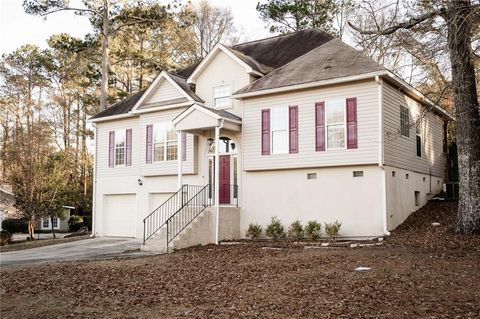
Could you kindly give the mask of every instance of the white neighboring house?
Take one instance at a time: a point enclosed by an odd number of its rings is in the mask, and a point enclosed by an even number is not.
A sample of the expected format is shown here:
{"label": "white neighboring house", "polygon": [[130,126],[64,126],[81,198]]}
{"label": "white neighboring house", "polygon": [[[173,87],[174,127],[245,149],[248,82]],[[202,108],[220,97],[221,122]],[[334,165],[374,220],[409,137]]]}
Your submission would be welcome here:
{"label": "white neighboring house", "polygon": [[295,220],[342,221],[341,235],[347,237],[371,237],[387,235],[442,188],[444,177],[446,123],[454,119],[395,75],[336,38],[318,29],[311,29],[290,34],[240,44],[230,47],[219,44],[199,63],[173,74],[163,71],[148,88],[94,116],[91,120],[95,126],[94,234],[98,236],[119,236],[143,238],[148,242],[158,237],[180,247],[242,237],[250,223],[267,224],[272,216],[278,216],[286,227]]}
{"label": "white neighboring house", "polygon": [[15,206],[15,200],[11,185],[5,184],[0,184],[0,232],[2,229],[2,224],[5,219],[18,217],[18,211]]}
{"label": "white neighboring house", "polygon": [[37,229],[42,230],[50,231],[52,228],[52,222],[54,230],[64,231],[68,231],[69,227],[68,222],[70,218],[71,214],[71,210],[75,210],[75,207],[69,206],[62,206],[65,211],[65,214],[63,218],[53,218],[53,221],[50,217],[46,218],[41,218],[38,222],[38,224]]}

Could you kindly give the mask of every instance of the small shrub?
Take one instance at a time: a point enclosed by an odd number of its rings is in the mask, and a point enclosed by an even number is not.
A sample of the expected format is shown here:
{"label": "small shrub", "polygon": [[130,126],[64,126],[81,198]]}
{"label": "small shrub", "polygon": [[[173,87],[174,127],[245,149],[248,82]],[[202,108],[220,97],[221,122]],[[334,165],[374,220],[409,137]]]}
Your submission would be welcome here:
{"label": "small shrub", "polygon": [[330,238],[331,241],[335,241],[337,236],[338,236],[342,223],[337,221],[333,222],[335,223],[325,223],[325,231],[326,235]]}
{"label": "small shrub", "polygon": [[255,224],[251,223],[252,224],[249,224],[246,234],[246,236],[251,238],[253,239],[259,239],[262,233],[262,228],[259,224]]}
{"label": "small shrub", "polygon": [[282,225],[280,220],[276,217],[272,217],[271,220],[270,224],[266,227],[266,235],[276,240],[285,238],[285,231],[283,225]]}
{"label": "small shrub", "polygon": [[2,223],[2,229],[10,233],[10,234],[17,233],[27,233],[28,231],[28,224],[26,220],[25,219],[17,218],[7,218],[9,219],[5,219]]}
{"label": "small shrub", "polygon": [[288,238],[296,241],[301,240],[304,236],[304,230],[299,220],[295,220],[290,226],[288,230]]}
{"label": "small shrub", "polygon": [[83,225],[84,227],[84,221],[82,217],[77,215],[71,215],[71,216],[68,222],[69,230],[69,231],[74,232],[78,231]]}
{"label": "small shrub", "polygon": [[320,238],[321,234],[322,225],[319,222],[315,221],[308,221],[306,226],[305,229],[305,234],[309,240],[316,240]]}
{"label": "small shrub", "polygon": [[0,231],[0,246],[2,246],[6,245],[6,244],[11,242],[12,237],[11,233],[5,230],[1,230],[3,231]]}
{"label": "small shrub", "polygon": [[87,227],[91,232],[92,228],[92,216],[90,215],[86,216],[84,216],[83,219],[83,225]]}

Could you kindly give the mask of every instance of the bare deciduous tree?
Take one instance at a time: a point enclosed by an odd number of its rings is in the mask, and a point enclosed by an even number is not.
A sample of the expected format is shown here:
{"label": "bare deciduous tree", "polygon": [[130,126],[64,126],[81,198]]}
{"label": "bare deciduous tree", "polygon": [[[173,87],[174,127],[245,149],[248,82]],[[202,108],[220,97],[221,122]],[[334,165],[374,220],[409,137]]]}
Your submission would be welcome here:
{"label": "bare deciduous tree", "polygon": [[456,126],[459,162],[460,188],[460,198],[456,228],[457,232],[467,234],[480,234],[480,111],[477,91],[476,74],[474,63],[475,55],[472,49],[472,37],[477,35],[480,22],[480,5],[479,1],[461,0],[444,0],[442,1],[422,1],[417,4],[415,14],[409,11],[409,19],[397,22],[386,28],[378,28],[368,30],[350,23],[352,28],[362,34],[373,37],[379,37],[389,35],[402,30],[410,30],[414,31],[417,26],[438,18],[442,19],[447,32],[446,39],[450,61],[451,73],[456,120]]}
{"label": "bare deciduous tree", "polygon": [[196,5],[189,8],[191,16],[193,32],[197,46],[196,53],[196,59],[199,60],[207,55],[213,47],[219,43],[224,43],[228,45],[238,43],[238,34],[234,24],[233,14],[229,8],[217,7],[213,6],[206,0],[202,0]]}

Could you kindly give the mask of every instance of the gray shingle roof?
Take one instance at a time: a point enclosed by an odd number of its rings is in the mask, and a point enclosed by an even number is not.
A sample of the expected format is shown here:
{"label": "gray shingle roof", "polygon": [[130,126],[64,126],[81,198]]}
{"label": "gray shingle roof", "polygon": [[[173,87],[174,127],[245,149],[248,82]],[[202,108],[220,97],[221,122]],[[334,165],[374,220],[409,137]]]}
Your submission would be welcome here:
{"label": "gray shingle roof", "polygon": [[305,54],[315,48],[335,38],[328,33],[318,28],[313,28],[292,33],[253,41],[235,45],[231,48],[255,60],[258,64],[270,67],[271,71],[284,65]]}
{"label": "gray shingle roof", "polygon": [[225,110],[211,108],[203,106],[202,107],[221,116],[222,117],[229,119],[235,120],[237,121],[241,121],[242,119],[241,117],[231,113]]}
{"label": "gray shingle roof", "polygon": [[187,83],[185,78],[169,73],[167,74],[180,86],[182,90],[190,96],[194,101],[199,102],[204,102],[201,98],[196,95]]}
{"label": "gray shingle roof", "polygon": [[146,90],[142,90],[121,101],[116,103],[104,110],[91,117],[91,119],[95,119],[127,113],[132,110],[132,109],[141,97],[145,91]]}
{"label": "gray shingle roof", "polygon": [[283,87],[300,84],[332,79],[384,70],[385,68],[343,42],[339,39],[333,39],[314,49],[300,57],[262,77],[236,92],[236,94]]}
{"label": "gray shingle roof", "polygon": [[[256,71],[266,75],[235,93],[243,93],[324,80],[353,75],[367,73],[384,69],[383,67],[346,44],[318,28],[314,28],[293,33],[234,45],[228,49]],[[144,93],[143,91],[115,104],[94,116],[93,119],[121,114],[129,112]],[[196,63],[169,76],[191,97],[197,102],[204,102],[194,92],[185,81],[191,75],[199,63]]]}

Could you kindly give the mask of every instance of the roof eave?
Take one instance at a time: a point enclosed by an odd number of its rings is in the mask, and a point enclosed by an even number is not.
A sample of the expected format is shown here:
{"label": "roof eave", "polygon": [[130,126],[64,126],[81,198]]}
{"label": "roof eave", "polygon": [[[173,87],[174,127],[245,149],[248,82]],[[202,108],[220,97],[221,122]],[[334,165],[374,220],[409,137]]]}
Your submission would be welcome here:
{"label": "roof eave", "polygon": [[97,118],[90,118],[86,121],[92,123],[104,122],[113,120],[124,119],[130,117],[136,117],[134,116],[136,115],[129,112],[127,113],[120,114],[109,116],[105,116]]}
{"label": "roof eave", "polygon": [[286,86],[275,88],[239,93],[235,92],[231,97],[239,99],[264,95],[286,92],[296,90],[305,89],[323,86],[348,82],[373,78],[377,76],[387,75],[387,70],[378,71],[372,72],[346,77],[335,78],[331,79],[312,82],[298,84]]}
{"label": "roof eave", "polygon": [[243,67],[245,68],[246,73],[259,76],[265,75],[255,70],[250,66],[230,51],[227,47],[220,43],[218,43],[205,57],[186,80],[187,83],[196,83],[196,79],[199,73],[201,73],[207,66],[210,62],[211,59],[215,57],[219,50],[221,51],[231,58]]}

